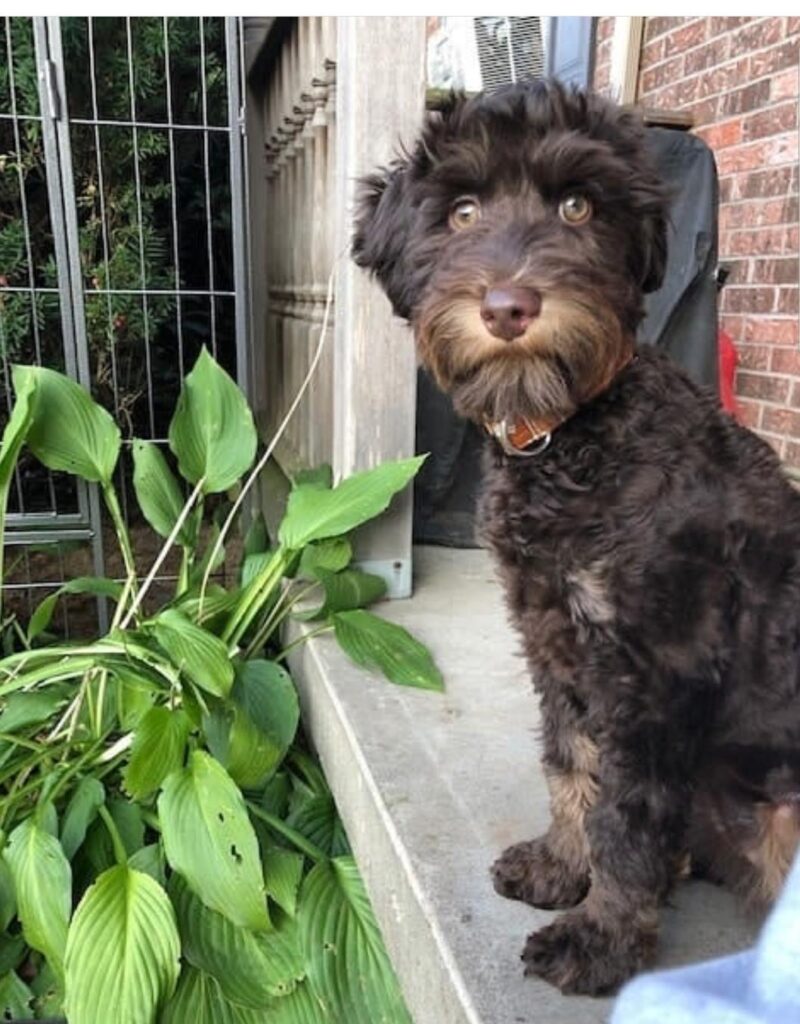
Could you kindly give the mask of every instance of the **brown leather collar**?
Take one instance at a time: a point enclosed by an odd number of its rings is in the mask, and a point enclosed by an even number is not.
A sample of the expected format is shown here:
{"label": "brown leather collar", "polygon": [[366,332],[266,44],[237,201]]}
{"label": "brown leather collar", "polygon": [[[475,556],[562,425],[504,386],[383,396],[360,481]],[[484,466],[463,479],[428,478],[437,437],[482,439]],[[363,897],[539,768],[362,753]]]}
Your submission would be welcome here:
{"label": "brown leather collar", "polygon": [[[489,434],[497,440],[505,453],[509,455],[527,457],[538,455],[549,446],[554,431],[571,417],[568,416],[554,420],[534,419],[524,416],[513,420],[502,419],[498,421],[484,420],[484,427]],[[593,392],[587,398],[584,404],[599,396],[635,358],[635,354],[631,354],[615,368],[608,378]]]}

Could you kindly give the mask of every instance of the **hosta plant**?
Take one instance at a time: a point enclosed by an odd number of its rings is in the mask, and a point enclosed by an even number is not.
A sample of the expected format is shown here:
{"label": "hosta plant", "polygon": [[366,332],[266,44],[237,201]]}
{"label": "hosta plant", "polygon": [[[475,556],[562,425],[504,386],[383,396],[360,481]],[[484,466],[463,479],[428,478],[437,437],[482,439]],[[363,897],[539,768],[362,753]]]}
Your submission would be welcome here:
{"label": "hosta plant", "polygon": [[[224,587],[214,580],[238,501],[221,526],[206,523],[208,498],[250,485],[258,440],[247,402],[233,382],[205,350],[186,379],[168,434],[178,476],[155,443],[133,441],[134,489],[143,516],[165,544],[147,573],[139,571],[113,482],[122,439],[114,421],[78,384],[48,369],[19,366],[13,372],[16,400],[0,449],[0,529],[16,458],[24,445],[51,470],[70,472],[98,485],[117,535],[125,569],[124,579],[79,578],[44,599],[30,618],[20,648],[0,661],[0,1008],[7,1018],[65,1016],[71,1024],[398,1024],[409,1021],[328,788],[316,763],[297,742],[298,700],[286,667],[282,626],[290,615],[310,620],[302,636],[328,630],[357,663],[376,667],[397,683],[438,690],[442,682],[427,650],[403,630],[363,609],[383,594],[383,580],[353,568],[348,533],[383,510],[413,476],[420,459],[386,464],[333,484],[326,470],[299,476],[273,545],[258,517],[247,533],[237,586]],[[57,641],[49,631],[54,609],[65,593],[100,594],[113,608],[109,632],[94,640]],[[164,557],[174,545],[181,553],[174,598],[154,611],[149,597]]]}

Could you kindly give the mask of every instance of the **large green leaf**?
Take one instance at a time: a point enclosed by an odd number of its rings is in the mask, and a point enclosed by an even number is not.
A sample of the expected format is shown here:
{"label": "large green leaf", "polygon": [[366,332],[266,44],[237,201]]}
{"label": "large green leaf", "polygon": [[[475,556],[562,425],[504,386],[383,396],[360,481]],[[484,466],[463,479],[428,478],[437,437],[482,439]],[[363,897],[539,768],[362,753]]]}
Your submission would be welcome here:
{"label": "large green leaf", "polygon": [[203,493],[215,493],[227,490],[250,468],[256,455],[257,436],[251,412],[243,395],[235,383],[204,347],[194,367],[185,380],[169,430],[169,445],[177,457],[181,474],[193,485],[204,479]]}
{"label": "large green leaf", "polygon": [[441,691],[443,687],[442,677],[428,650],[402,627],[360,609],[336,613],[332,617],[336,637],[340,645],[352,660],[363,667],[379,669],[388,679],[398,684],[425,689]]}
{"label": "large green leaf", "polygon": [[324,601],[318,608],[298,613],[296,617],[303,620],[312,620],[324,618],[333,613],[363,607],[381,598],[386,593],[386,583],[382,577],[353,569],[348,569],[334,573],[317,568],[317,576],[324,590]]}
{"label": "large green leaf", "polygon": [[5,854],[14,878],[19,917],[27,943],[44,955],[58,975],[62,974],[71,904],[72,879],[70,865],[57,838],[36,823],[35,816],[30,816],[11,833]]}
{"label": "large green leaf", "polygon": [[29,621],[27,632],[27,637],[29,643],[47,629],[50,623],[57,603],[61,596],[65,594],[88,594],[110,598],[115,601],[119,600],[123,589],[121,584],[114,580],[102,577],[79,577],[65,583],[54,592],[43,599],[34,611]]}
{"label": "large green leaf", "polygon": [[196,967],[214,976],[226,997],[237,1003],[254,1008],[266,1008],[274,998],[288,994],[305,975],[297,931],[291,919],[284,919],[280,927],[270,932],[256,934],[249,930],[235,925],[223,915],[207,908],[176,872],[170,880],[169,890],[177,917],[184,958]]}
{"label": "large green leaf", "polygon": [[[16,913],[16,899],[13,876],[4,853],[0,850],[0,933],[4,932]],[[4,973],[0,963],[0,974]]]}
{"label": "large green leaf", "polygon": [[[151,527],[162,537],[168,538],[183,509],[184,499],[179,485],[171,471],[158,445],[152,442],[135,439],[132,448],[134,467],[133,483],[137,499],[142,512]],[[178,543],[187,547],[193,543],[192,531],[187,518],[177,536]]]}
{"label": "large green leaf", "polygon": [[165,609],[152,621],[151,628],[159,644],[170,657],[176,667],[199,687],[216,696],[224,697],[229,693],[234,677],[234,670],[225,645],[219,638],[192,622],[176,609]]}
{"label": "large green leaf", "polygon": [[163,889],[148,875],[123,865],[116,865],[103,873],[86,892],[76,910],[69,932],[65,960],[66,974],[65,1007],[70,1024],[150,1024],[161,1005],[173,994],[179,974],[180,944],[172,905]]}
{"label": "large green leaf", "polygon": [[329,791],[303,799],[292,811],[288,818],[287,823],[298,831],[320,849],[330,856],[349,853],[350,849],[347,837],[337,812],[333,797]]}
{"label": "large green leaf", "polygon": [[295,917],[298,893],[303,871],[304,859],[302,855],[281,847],[273,845],[267,848],[263,856],[264,875],[268,894],[289,916]]}
{"label": "large green leaf", "polygon": [[304,881],[298,917],[309,983],[318,999],[330,1009],[334,1018],[352,1024],[413,1024],[404,1003],[365,890],[354,861],[348,856],[315,865]]}
{"label": "large green leaf", "polygon": [[229,732],[225,765],[232,778],[243,788],[256,788],[262,785],[281,763],[295,735],[299,720],[299,704],[293,683],[287,672],[278,663],[257,659],[237,664],[235,681],[231,693],[233,704],[233,716]]}
{"label": "large green leaf", "polygon": [[404,488],[420,468],[425,456],[383,464],[373,469],[358,473],[344,480],[332,490],[325,490],[315,486],[303,485],[296,488],[290,494],[286,513],[279,529],[279,542],[289,549],[298,549],[313,541],[346,533],[376,516],[387,508],[393,495]]}
{"label": "large green leaf", "polygon": [[[177,989],[158,1018],[158,1024],[275,1024],[272,1015],[266,1016],[263,1010],[256,1010],[236,1004],[227,999],[215,978],[189,965],[183,967]],[[323,1024],[313,1020],[310,1024]]]}
{"label": "large green leaf", "polygon": [[167,859],[173,869],[181,873],[194,891],[208,907],[223,914],[236,924],[257,930],[269,928],[257,840],[239,789],[221,765],[204,751],[193,751],[186,768],[174,772],[166,779],[158,803],[159,814]]}
{"label": "large green leaf", "polygon": [[34,996],[29,987],[21,980],[16,972],[12,970],[0,978],[0,1020],[11,1021],[26,1019],[32,1017],[32,1004]]}
{"label": "large green leaf", "polygon": [[147,711],[137,726],[132,744],[130,760],[123,774],[125,789],[137,800],[144,799],[157,790],[168,775],[182,766],[187,739],[192,725],[183,710],[156,706]]}
{"label": "large green leaf", "polygon": [[83,842],[89,827],[95,819],[98,811],[105,801],[105,791],[102,783],[94,777],[88,776],[80,781],[73,792],[63,816],[60,840],[66,857],[70,860]]}
{"label": "large green leaf", "polygon": [[0,580],[3,580],[3,548],[5,537],[5,521],[8,497],[19,453],[24,443],[33,421],[35,379],[29,376],[16,381],[16,402],[5,428],[0,446]]}
{"label": "large green leaf", "polygon": [[296,575],[301,578],[316,579],[320,571],[337,572],[346,568],[352,557],[352,546],[346,537],[335,537],[307,545],[302,551]]}
{"label": "large green leaf", "polygon": [[5,700],[5,705],[0,716],[0,732],[14,733],[33,725],[37,725],[48,720],[54,712],[64,705],[69,697],[68,687],[52,685],[45,689],[25,691],[10,694]]}
{"label": "large green leaf", "polygon": [[38,459],[50,469],[72,473],[92,482],[110,483],[118,458],[121,441],[120,431],[107,411],[93,400],[86,390],[68,377],[47,368],[30,366],[15,366],[13,373],[15,391],[20,394],[31,379],[35,386],[32,424],[28,433],[27,443]]}

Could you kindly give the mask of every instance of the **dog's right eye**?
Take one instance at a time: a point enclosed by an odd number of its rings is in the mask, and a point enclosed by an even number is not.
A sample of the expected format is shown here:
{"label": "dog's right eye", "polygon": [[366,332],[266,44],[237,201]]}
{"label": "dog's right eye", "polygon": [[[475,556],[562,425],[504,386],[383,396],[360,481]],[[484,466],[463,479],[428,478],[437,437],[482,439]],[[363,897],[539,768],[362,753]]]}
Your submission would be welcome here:
{"label": "dog's right eye", "polygon": [[461,230],[469,227],[476,223],[480,218],[481,213],[479,201],[472,197],[463,197],[458,200],[452,205],[449,216],[449,223],[451,227],[457,230]]}

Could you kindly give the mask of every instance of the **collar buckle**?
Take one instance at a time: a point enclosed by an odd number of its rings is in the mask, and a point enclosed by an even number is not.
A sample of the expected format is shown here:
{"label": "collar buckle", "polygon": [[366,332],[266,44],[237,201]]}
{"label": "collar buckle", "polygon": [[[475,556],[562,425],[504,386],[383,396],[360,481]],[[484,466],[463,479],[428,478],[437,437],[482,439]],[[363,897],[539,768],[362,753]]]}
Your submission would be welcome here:
{"label": "collar buckle", "polygon": [[551,441],[551,432],[537,433],[528,420],[522,422],[529,436],[528,440],[520,439],[519,443],[515,443],[515,439],[519,437],[520,429],[519,424],[509,424],[508,420],[504,419],[486,426],[488,431],[498,442],[505,453],[510,456],[527,458],[539,455],[548,447]]}

